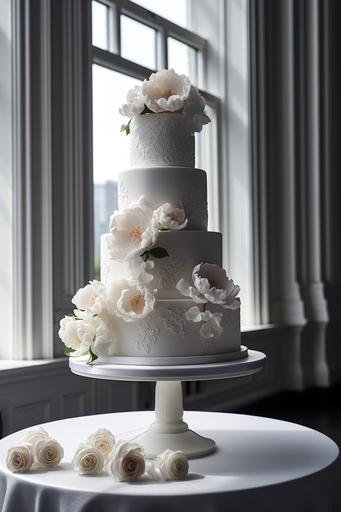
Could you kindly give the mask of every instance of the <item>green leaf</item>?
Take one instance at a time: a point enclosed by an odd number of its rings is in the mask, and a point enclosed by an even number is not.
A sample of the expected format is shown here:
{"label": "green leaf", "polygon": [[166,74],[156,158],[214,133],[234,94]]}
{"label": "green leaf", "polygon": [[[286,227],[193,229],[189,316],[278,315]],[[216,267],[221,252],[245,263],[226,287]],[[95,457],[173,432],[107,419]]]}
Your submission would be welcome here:
{"label": "green leaf", "polygon": [[169,256],[169,254],[166,249],[165,249],[162,247],[155,247],[151,249],[150,248],[149,252],[152,256],[159,259],[162,258]]}
{"label": "green leaf", "polygon": [[97,359],[98,359],[98,356],[92,352],[91,347],[89,350],[89,361],[88,359],[87,364],[91,364],[93,362]]}
{"label": "green leaf", "polygon": [[77,351],[76,350],[70,347],[65,347],[64,351],[64,355],[67,356],[71,356],[73,352]]}

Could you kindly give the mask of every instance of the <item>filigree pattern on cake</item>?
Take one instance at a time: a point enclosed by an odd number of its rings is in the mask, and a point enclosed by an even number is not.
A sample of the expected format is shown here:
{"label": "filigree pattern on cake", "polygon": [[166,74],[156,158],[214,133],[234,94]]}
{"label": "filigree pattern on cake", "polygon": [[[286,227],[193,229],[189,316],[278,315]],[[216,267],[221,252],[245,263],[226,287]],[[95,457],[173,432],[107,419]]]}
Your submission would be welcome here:
{"label": "filigree pattern on cake", "polygon": [[136,339],[136,345],[138,349],[142,349],[144,352],[149,353],[150,349],[158,340],[160,332],[160,329],[152,325],[146,320],[139,322],[138,324],[140,331]]}
{"label": "filigree pattern on cake", "polygon": [[159,318],[165,322],[165,327],[173,334],[178,334],[185,335],[186,333],[185,324],[185,320],[184,311],[179,308],[168,308],[161,314]]}
{"label": "filigree pattern on cake", "polygon": [[185,261],[179,258],[170,257],[158,261],[158,271],[160,278],[160,289],[170,289],[174,288],[179,279],[183,276]]}
{"label": "filigree pattern on cake", "polygon": [[120,181],[119,184],[119,197],[122,202],[127,202],[128,200],[128,191],[123,181]]}

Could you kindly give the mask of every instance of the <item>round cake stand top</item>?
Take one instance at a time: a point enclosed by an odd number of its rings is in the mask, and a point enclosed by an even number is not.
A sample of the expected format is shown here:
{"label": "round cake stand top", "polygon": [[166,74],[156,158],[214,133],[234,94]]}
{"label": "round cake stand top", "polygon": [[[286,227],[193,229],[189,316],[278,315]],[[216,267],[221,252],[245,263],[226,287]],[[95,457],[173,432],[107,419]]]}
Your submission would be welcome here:
{"label": "round cake stand top", "polygon": [[253,374],[259,371],[264,367],[266,356],[261,352],[249,350],[248,357],[242,359],[217,363],[185,365],[169,365],[165,366],[153,365],[136,365],[100,363],[95,362],[89,365],[86,357],[69,358],[69,365],[72,372],[81,376],[99,379],[114,380],[137,381],[163,381],[209,380],[231,378],[246,376]]}

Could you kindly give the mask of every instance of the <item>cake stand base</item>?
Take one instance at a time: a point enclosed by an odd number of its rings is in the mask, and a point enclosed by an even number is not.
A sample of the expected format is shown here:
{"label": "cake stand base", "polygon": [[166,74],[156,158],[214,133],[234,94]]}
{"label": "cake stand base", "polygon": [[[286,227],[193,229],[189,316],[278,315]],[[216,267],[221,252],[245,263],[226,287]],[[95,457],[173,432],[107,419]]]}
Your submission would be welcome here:
{"label": "cake stand base", "polygon": [[[87,358],[70,358],[69,365],[74,374],[97,379],[139,381],[156,381],[155,402],[155,420],[146,431],[131,440],[136,442],[144,447],[147,458],[154,458],[167,449],[184,451],[188,458],[194,458],[210,454],[215,448],[215,442],[196,433],[189,429],[187,424],[183,420],[183,402],[181,381],[209,380],[241,377],[251,375],[259,371],[264,367],[266,356],[260,352],[248,350],[248,356],[236,360],[222,361],[214,363],[200,364],[182,364],[162,366],[158,365],[151,365],[103,363],[98,361],[91,365],[87,365]],[[245,352],[242,347],[241,353]]]}
{"label": "cake stand base", "polygon": [[168,449],[175,450],[180,450],[184,452],[188,458],[194,458],[209,454],[215,449],[215,442],[208,438],[203,437],[189,429],[187,424],[183,420],[183,405],[182,386],[180,381],[157,381],[155,395],[155,420],[147,430],[132,440],[133,441],[143,446],[147,458],[154,458],[161,453]]}

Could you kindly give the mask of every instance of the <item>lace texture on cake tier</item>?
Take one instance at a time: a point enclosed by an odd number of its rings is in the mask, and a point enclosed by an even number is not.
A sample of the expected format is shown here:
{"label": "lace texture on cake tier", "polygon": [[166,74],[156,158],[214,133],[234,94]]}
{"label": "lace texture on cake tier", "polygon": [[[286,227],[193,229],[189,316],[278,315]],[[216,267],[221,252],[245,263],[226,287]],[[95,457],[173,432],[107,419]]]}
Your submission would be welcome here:
{"label": "lace texture on cake tier", "polygon": [[119,197],[120,201],[128,201],[128,191],[123,181],[120,181],[119,184]]}
{"label": "lace texture on cake tier", "polygon": [[158,123],[155,130],[148,131],[145,126],[135,126],[132,132],[131,149],[131,165],[157,165],[194,167],[194,138],[187,134],[182,130],[173,130],[165,123]]}
{"label": "lace texture on cake tier", "polygon": [[177,308],[168,308],[161,314],[159,318],[165,322],[165,328],[169,330],[173,334],[178,334],[185,335],[186,331],[185,324],[186,322],[183,309]]}
{"label": "lace texture on cake tier", "polygon": [[183,270],[186,263],[185,261],[179,258],[174,258],[170,257],[158,261],[157,265],[160,278],[160,289],[171,289],[175,288],[176,284],[183,275]]}
{"label": "lace texture on cake tier", "polygon": [[157,343],[158,339],[159,339],[160,329],[154,326],[147,320],[143,320],[138,323],[139,328],[141,332],[138,335],[136,339],[136,345],[138,349],[142,349],[144,352],[149,353],[150,349],[153,345]]}

